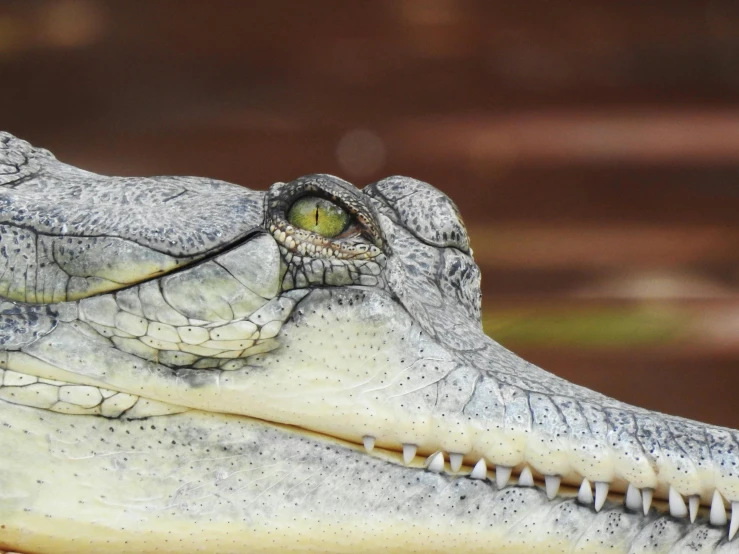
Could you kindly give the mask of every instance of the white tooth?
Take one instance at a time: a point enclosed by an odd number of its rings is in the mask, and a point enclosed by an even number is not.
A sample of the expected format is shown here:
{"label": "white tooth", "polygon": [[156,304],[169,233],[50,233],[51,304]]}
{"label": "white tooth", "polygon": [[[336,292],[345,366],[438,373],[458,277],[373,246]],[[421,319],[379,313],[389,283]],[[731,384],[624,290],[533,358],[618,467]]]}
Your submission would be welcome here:
{"label": "white tooth", "polygon": [[642,495],[643,511],[644,515],[647,515],[651,506],[654,490],[649,488],[643,488],[642,491]]}
{"label": "white tooth", "polygon": [[453,472],[458,472],[462,465],[463,459],[463,454],[457,453],[449,453],[450,461],[450,466]]}
{"label": "white tooth", "polygon": [[593,501],[593,496],[591,487],[590,483],[587,479],[583,479],[580,487],[578,493],[578,501],[583,504],[591,504]]}
{"label": "white tooth", "polygon": [[668,496],[669,509],[671,516],[680,518],[685,517],[689,514],[688,513],[683,497],[670,485]]}
{"label": "white tooth", "polygon": [[545,475],[545,486],[548,499],[551,500],[555,498],[559,490],[560,486],[561,480],[560,476],[552,475]]}
{"label": "white tooth", "polygon": [[475,479],[479,479],[483,480],[487,478],[487,467],[484,458],[481,458],[475,465],[470,475],[470,478]]}
{"label": "white tooth", "polygon": [[605,482],[601,482],[595,481],[595,501],[594,506],[596,511],[599,512],[603,506],[605,502],[608,493],[609,487],[609,483]]}
{"label": "white tooth", "polygon": [[416,455],[417,450],[417,446],[413,444],[403,444],[403,456],[404,462],[407,466],[413,461]]}
{"label": "white tooth", "polygon": [[626,492],[625,499],[625,506],[630,510],[635,511],[639,511],[642,507],[642,496],[640,490],[632,484],[629,484]]}
{"label": "white tooth", "polygon": [[371,436],[367,435],[363,437],[363,443],[365,448],[368,453],[372,451],[374,447],[375,443],[375,438]]}
{"label": "white tooth", "polygon": [[522,471],[518,479],[518,486],[527,487],[534,487],[534,482],[532,473],[529,467],[525,466]]}
{"label": "white tooth", "polygon": [[689,509],[690,519],[691,523],[695,522],[697,515],[700,503],[700,496],[696,495],[693,495],[688,498],[689,504]]}
{"label": "white tooth", "polygon": [[510,479],[512,471],[512,468],[507,466],[496,466],[496,484],[499,490],[500,489],[504,488],[508,483]]}
{"label": "white tooth", "polygon": [[428,457],[424,465],[429,470],[433,472],[439,473],[443,471],[444,467],[444,456],[442,451],[437,451],[437,452]]}
{"label": "white tooth", "polygon": [[729,541],[732,540],[739,530],[739,501],[732,501],[731,504],[732,513],[731,518],[728,537]]}
{"label": "white tooth", "polygon": [[715,526],[724,526],[727,522],[727,516],[723,498],[718,490],[714,490],[709,519],[711,524]]}

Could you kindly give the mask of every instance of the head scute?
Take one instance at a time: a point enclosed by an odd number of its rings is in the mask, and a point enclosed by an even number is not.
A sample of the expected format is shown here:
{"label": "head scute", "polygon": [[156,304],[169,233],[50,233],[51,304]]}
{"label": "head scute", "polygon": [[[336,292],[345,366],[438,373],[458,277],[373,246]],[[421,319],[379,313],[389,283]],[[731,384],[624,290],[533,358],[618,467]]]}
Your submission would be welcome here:
{"label": "head scute", "polygon": [[366,187],[363,191],[365,195],[382,201],[389,209],[391,218],[423,242],[435,247],[453,247],[470,254],[469,238],[458,209],[452,200],[445,194],[429,184],[409,177],[394,176],[382,180]]}

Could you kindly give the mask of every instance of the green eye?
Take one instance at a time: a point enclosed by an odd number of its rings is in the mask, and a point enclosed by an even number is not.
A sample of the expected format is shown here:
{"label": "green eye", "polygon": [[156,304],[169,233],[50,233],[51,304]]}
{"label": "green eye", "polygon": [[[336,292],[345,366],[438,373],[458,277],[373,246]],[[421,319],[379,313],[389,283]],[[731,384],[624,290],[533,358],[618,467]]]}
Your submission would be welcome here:
{"label": "green eye", "polygon": [[292,225],[315,233],[327,238],[332,238],[342,233],[350,223],[350,217],[348,213],[335,204],[321,197],[308,196],[299,199],[290,208],[287,218]]}

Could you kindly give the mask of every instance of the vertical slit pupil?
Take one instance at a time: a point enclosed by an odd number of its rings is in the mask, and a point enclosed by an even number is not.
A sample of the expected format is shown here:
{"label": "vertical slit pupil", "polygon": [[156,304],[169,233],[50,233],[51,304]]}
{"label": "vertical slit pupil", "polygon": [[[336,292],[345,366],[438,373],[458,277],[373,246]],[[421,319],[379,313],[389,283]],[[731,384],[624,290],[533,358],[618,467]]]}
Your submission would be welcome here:
{"label": "vertical slit pupil", "polygon": [[315,213],[315,222],[316,226],[318,226],[319,214],[319,210],[318,206],[316,206]]}

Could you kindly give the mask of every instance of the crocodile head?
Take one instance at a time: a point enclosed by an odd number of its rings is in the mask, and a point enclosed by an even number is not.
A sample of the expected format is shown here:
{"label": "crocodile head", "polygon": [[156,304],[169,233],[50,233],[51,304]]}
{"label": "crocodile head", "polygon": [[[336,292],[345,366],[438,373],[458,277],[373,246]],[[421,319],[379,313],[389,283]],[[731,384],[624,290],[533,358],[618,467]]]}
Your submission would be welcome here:
{"label": "crocodile head", "polygon": [[396,176],[359,189],[337,178],[319,174],[273,185],[266,193],[202,178],[109,178],[78,170],[5,133],[0,136],[0,548],[29,552],[271,552],[301,550],[332,552],[523,552],[539,549],[592,552],[738,551],[733,537],[739,525],[739,432],[636,408],[560,379],[519,358],[483,334],[480,319],[480,277],[461,218],[451,200],[428,184]]}

